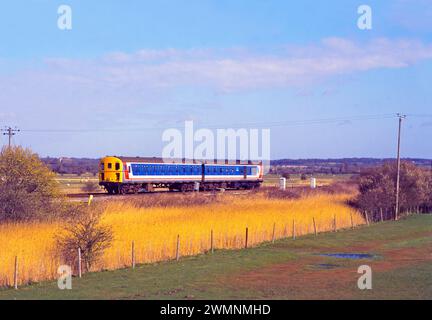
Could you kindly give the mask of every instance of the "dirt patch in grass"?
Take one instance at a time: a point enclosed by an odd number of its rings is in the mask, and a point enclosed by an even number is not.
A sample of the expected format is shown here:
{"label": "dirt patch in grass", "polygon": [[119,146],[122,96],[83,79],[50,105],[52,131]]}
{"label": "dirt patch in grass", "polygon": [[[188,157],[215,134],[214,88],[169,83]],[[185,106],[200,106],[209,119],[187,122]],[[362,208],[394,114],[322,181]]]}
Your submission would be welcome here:
{"label": "dirt patch in grass", "polygon": [[[432,249],[428,247],[405,248],[377,250],[383,243],[354,246],[345,248],[343,252],[360,253],[372,252],[379,255],[379,259],[365,259],[355,260],[331,258],[313,255],[305,255],[299,259],[289,261],[285,263],[272,265],[252,271],[218,280],[222,285],[228,287],[232,290],[251,290],[262,294],[257,299],[283,298],[288,299],[346,299],[357,298],[364,293],[364,297],[372,297],[365,291],[360,291],[357,287],[357,281],[360,276],[356,271],[359,266],[365,264],[372,268],[373,274],[382,273],[423,263],[432,260]],[[339,266],[336,268],[311,268],[311,266],[329,263]]]}

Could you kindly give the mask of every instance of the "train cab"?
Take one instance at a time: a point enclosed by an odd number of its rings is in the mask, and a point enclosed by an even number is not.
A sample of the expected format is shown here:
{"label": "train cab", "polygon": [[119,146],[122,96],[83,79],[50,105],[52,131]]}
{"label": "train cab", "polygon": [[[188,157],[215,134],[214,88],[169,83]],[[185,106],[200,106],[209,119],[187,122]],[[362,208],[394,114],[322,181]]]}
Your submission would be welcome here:
{"label": "train cab", "polygon": [[115,193],[119,186],[123,181],[123,165],[122,161],[118,158],[114,157],[106,157],[102,158],[99,164],[99,185],[104,186],[106,190],[110,193]]}

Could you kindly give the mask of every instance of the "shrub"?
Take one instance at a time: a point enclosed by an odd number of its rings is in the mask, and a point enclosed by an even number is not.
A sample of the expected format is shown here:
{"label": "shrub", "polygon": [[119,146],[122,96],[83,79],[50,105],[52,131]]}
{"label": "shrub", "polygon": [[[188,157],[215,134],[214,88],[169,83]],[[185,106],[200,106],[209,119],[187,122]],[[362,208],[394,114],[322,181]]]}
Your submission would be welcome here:
{"label": "shrub", "polygon": [[91,181],[86,181],[81,189],[84,192],[90,193],[99,190],[99,185],[96,183]]}
{"label": "shrub", "polygon": [[283,172],[281,176],[286,179],[289,180],[291,176],[290,175],[288,172]]}
{"label": "shrub", "polygon": [[78,262],[78,247],[81,251],[82,265],[85,271],[89,271],[94,264],[100,259],[106,249],[110,247],[113,240],[113,233],[111,227],[102,225],[100,221],[102,210],[88,207],[83,204],[71,209],[71,213],[62,234],[57,237],[56,241],[57,245],[57,249],[61,256],[64,262],[72,266],[77,266]]}
{"label": "shrub", "polygon": [[[395,199],[397,168],[396,162],[388,162],[381,166],[374,168],[362,173],[359,180],[359,189],[360,193],[354,203],[362,210],[377,214],[380,209],[386,212],[394,212],[396,204]],[[427,197],[428,191],[426,176],[424,170],[416,166],[410,162],[405,161],[401,163],[400,178],[400,192],[399,203],[401,212],[421,206],[425,201]]]}
{"label": "shrub", "polygon": [[60,194],[58,184],[55,179],[55,174],[45,165],[41,161],[38,156],[27,149],[20,147],[4,147],[0,153],[0,221],[19,221],[38,220],[58,215],[60,212]]}

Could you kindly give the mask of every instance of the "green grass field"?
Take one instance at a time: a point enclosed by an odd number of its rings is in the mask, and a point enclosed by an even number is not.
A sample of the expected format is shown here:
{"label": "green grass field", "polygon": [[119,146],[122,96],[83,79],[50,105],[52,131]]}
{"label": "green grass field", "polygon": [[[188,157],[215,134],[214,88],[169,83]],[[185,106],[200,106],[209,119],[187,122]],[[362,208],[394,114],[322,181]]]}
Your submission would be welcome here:
{"label": "green grass field", "polygon": [[[295,240],[289,239],[280,240],[273,244],[268,243],[255,248],[233,251],[219,250],[212,254],[184,258],[177,262],[173,261],[148,265],[140,265],[136,268],[85,274],[81,279],[73,278],[73,290],[58,290],[56,282],[47,282],[21,287],[17,290],[9,289],[0,290],[0,299],[432,299],[432,215],[418,215],[396,222],[385,222],[350,230],[302,237]],[[357,288],[357,281],[360,276],[356,269],[363,264],[369,265],[373,272],[373,290],[361,290]],[[374,258],[355,260],[318,256],[318,253],[370,253]]]}

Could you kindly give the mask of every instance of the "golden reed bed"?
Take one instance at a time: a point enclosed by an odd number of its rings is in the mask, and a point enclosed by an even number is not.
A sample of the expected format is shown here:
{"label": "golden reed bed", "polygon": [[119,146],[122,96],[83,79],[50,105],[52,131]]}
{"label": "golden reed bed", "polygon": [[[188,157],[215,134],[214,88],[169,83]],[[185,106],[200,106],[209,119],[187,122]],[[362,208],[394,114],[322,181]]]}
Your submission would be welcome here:
{"label": "golden reed bed", "polygon": [[[313,217],[319,232],[332,230],[335,214],[338,229],[351,227],[351,215],[355,225],[364,224],[363,217],[344,203],[351,195],[343,194],[316,194],[297,199],[269,199],[263,194],[257,193],[252,196],[218,195],[216,201],[205,201],[201,204],[185,206],[149,207],[139,205],[133,201],[123,202],[116,201],[107,203],[103,217],[103,222],[112,226],[115,239],[112,245],[105,253],[101,261],[92,270],[115,269],[131,265],[131,242],[135,243],[136,263],[147,263],[171,259],[175,258],[177,235],[180,235],[180,256],[194,255],[206,252],[210,247],[210,234],[213,229],[215,249],[235,249],[244,247],[245,227],[249,230],[248,245],[253,246],[272,239],[273,227],[275,223],[275,239],[292,237],[292,224],[294,219],[296,227],[296,235],[299,236],[314,232]],[[8,286],[13,283],[14,259],[18,255],[18,283],[22,284],[56,278],[58,266],[62,264],[54,250],[55,245],[54,236],[61,228],[61,223],[57,222],[26,224],[0,224],[0,286]]]}

